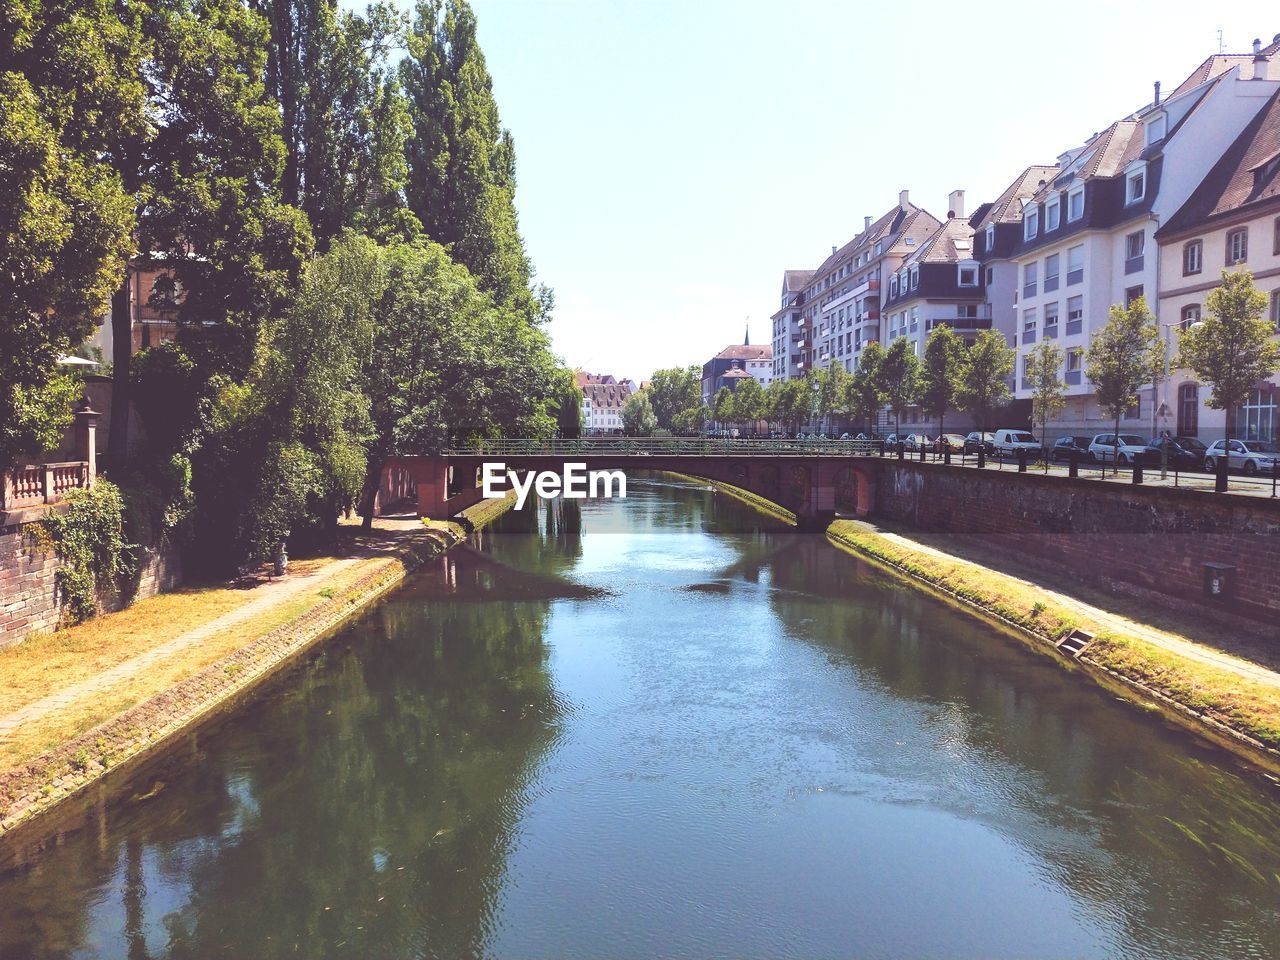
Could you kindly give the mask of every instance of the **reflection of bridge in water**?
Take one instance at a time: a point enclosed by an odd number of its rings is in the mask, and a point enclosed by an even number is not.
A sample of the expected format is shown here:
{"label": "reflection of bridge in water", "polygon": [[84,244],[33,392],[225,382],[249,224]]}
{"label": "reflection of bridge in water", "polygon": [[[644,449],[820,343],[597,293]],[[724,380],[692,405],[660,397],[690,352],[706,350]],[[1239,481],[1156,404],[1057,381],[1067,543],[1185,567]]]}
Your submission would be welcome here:
{"label": "reflection of bridge in water", "polygon": [[377,507],[415,499],[419,516],[445,520],[481,499],[481,470],[486,463],[503,463],[509,470],[562,472],[566,463],[583,464],[587,470],[660,471],[679,473],[748,490],[795,513],[801,525],[820,524],[838,512],[865,517],[874,502],[874,474],[864,460],[879,453],[878,444],[855,441],[736,440],[701,438],[538,440],[485,441],[428,455],[392,457],[384,463]]}

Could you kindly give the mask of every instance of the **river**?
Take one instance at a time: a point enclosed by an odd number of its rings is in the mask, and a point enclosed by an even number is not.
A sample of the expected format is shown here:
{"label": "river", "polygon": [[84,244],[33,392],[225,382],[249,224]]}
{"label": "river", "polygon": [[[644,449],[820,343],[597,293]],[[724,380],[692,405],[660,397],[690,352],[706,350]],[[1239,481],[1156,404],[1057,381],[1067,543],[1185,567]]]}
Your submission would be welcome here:
{"label": "river", "polygon": [[832,547],[821,537],[772,527],[741,506],[693,484],[631,477],[628,500],[530,504],[418,573],[397,593],[227,717],[59,816],[58,842],[0,845],[0,957],[172,958],[671,957],[1269,958],[1280,955],[1280,790],[1270,781],[905,583]]}

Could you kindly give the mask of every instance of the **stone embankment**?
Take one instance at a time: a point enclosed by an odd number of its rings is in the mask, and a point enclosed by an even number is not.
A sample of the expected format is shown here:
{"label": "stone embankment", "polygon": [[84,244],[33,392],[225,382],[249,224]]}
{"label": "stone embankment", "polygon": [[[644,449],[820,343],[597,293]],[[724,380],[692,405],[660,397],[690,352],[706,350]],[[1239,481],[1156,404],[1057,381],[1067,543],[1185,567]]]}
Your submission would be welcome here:
{"label": "stone embankment", "polygon": [[238,699],[389,592],[413,570],[462,541],[468,531],[482,527],[508,510],[514,501],[510,499],[483,502],[468,510],[458,523],[429,527],[411,523],[397,537],[393,546],[340,588],[317,590],[314,603],[299,614],[181,681],[16,769],[0,775],[0,837],[119,770],[141,760],[235,703]]}

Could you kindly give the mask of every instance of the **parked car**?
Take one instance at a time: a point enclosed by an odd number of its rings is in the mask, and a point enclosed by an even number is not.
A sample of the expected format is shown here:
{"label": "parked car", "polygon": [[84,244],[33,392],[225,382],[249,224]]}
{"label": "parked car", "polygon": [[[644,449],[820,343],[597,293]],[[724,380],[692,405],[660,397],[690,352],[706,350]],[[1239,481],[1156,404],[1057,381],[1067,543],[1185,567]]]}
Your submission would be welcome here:
{"label": "parked car", "polygon": [[[1155,437],[1148,443],[1146,462],[1158,467],[1167,462],[1168,467],[1178,470],[1198,469],[1203,466],[1207,455],[1208,447],[1196,437]],[[1166,448],[1167,454],[1163,453]]]}
{"label": "parked car", "polygon": [[1117,462],[1119,466],[1127,466],[1136,461],[1144,460],[1148,441],[1137,435],[1097,434],[1089,445],[1089,451],[1095,461],[1103,463]]}
{"label": "parked car", "polygon": [[1040,443],[1031,433],[1024,430],[1012,429],[1000,429],[995,432],[993,443],[994,452],[998,456],[1016,456],[1019,449],[1025,449],[1029,455],[1037,453],[1040,449]]}
{"label": "parked car", "polygon": [[939,435],[934,442],[933,448],[936,453],[943,453],[944,449],[948,449],[953,453],[960,453],[964,451],[966,439],[962,435],[951,433]]}
{"label": "parked car", "polygon": [[1206,471],[1215,472],[1225,452],[1228,460],[1228,469],[1238,469],[1249,475],[1260,473],[1272,473],[1280,456],[1280,448],[1274,444],[1260,441],[1218,440],[1209,446],[1206,452],[1204,466]]}
{"label": "parked car", "polygon": [[[886,449],[894,449],[898,443],[900,438],[896,433],[891,433],[884,438],[884,444]],[[905,440],[905,435],[900,439]]]}
{"label": "parked car", "polygon": [[994,455],[994,434],[990,432],[973,431],[966,436],[964,442],[964,454],[976,454],[982,448],[987,455]]}
{"label": "parked car", "polygon": [[915,433],[911,433],[906,436],[904,442],[906,451],[918,453],[922,449],[928,450],[932,448],[932,442],[927,435]]}
{"label": "parked car", "polygon": [[1052,462],[1071,462],[1073,458],[1078,462],[1093,460],[1089,448],[1092,438],[1087,436],[1069,436],[1059,438],[1054,444],[1051,450],[1050,457]]}

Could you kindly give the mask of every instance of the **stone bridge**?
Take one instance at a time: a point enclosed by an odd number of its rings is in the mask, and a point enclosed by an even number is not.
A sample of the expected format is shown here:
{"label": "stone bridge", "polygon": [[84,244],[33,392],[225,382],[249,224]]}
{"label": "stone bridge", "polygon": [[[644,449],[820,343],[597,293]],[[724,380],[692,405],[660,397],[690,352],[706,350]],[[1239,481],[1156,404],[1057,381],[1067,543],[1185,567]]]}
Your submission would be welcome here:
{"label": "stone bridge", "polygon": [[862,459],[880,452],[873,445],[854,441],[805,441],[670,439],[610,439],[567,441],[490,441],[427,455],[390,457],[384,466],[375,510],[376,514],[396,503],[416,501],[418,516],[445,520],[481,499],[480,474],[485,463],[503,463],[508,470],[562,472],[566,463],[582,463],[588,470],[669,471],[732,485],[759,495],[795,513],[801,526],[822,526],[837,512],[846,515],[867,516],[875,501],[875,471]]}

